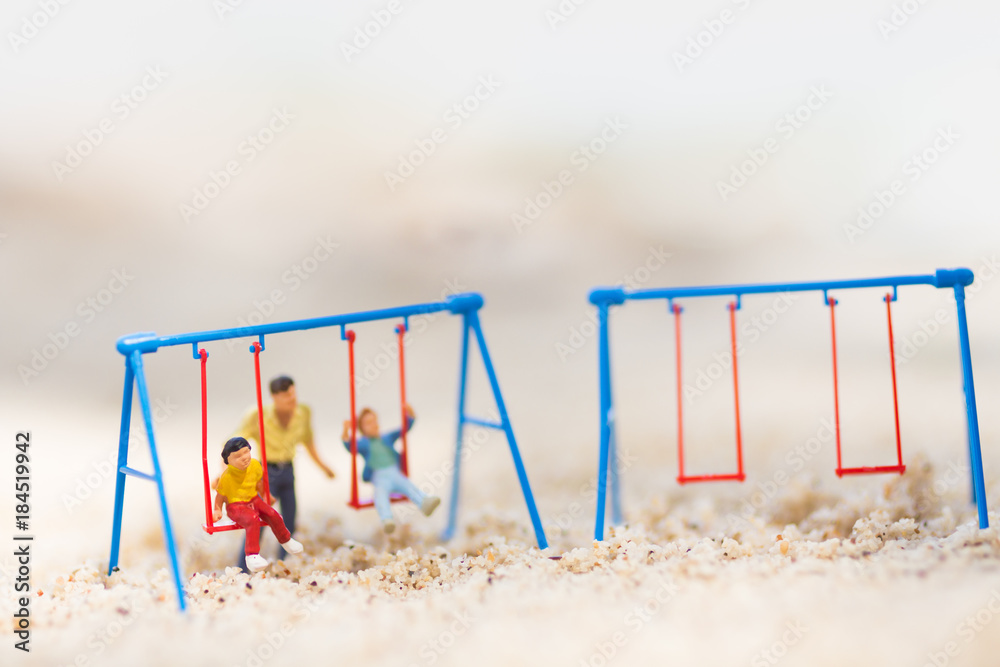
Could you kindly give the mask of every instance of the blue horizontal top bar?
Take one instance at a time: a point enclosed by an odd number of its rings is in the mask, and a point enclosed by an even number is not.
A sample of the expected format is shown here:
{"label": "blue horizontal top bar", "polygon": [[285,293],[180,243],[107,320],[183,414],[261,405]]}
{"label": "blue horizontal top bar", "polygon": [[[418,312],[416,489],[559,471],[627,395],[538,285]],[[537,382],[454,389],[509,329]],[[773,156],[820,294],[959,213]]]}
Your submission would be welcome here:
{"label": "blue horizontal top bar", "polygon": [[117,339],[117,350],[127,356],[136,351],[143,353],[154,352],[161,347],[196,344],[206,342],[336,326],[344,326],[357,323],[400,318],[446,311],[452,314],[461,314],[480,309],[485,301],[479,293],[464,293],[450,296],[443,301],[323,317],[182,334],[161,336],[151,332],[130,334]]}
{"label": "blue horizontal top bar", "polygon": [[819,291],[879,287],[893,287],[924,284],[940,288],[972,284],[974,277],[973,272],[966,268],[953,269],[939,269],[933,274],[845,280],[729,285],[662,288],[628,289],[617,287],[604,287],[592,289],[588,300],[595,305],[619,305],[629,300],[670,299],[685,297],[726,296],[738,296],[747,294],[772,293],[794,291]]}

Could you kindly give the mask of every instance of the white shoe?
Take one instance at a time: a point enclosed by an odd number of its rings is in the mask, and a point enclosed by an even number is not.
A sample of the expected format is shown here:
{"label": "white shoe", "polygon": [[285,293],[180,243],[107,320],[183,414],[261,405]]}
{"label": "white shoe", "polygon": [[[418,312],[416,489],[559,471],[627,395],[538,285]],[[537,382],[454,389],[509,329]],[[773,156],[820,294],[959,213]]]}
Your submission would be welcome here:
{"label": "white shoe", "polygon": [[254,554],[246,556],[246,565],[248,570],[252,573],[260,571],[268,567],[269,563],[267,560],[258,554]]}
{"label": "white shoe", "polygon": [[396,527],[395,521],[391,519],[387,519],[382,522],[383,526],[383,530],[385,534],[390,534],[394,532]]}
{"label": "white shoe", "polygon": [[430,516],[441,502],[439,497],[435,496],[426,496],[421,504],[421,511],[426,516]]}
{"label": "white shoe", "polygon": [[291,554],[300,554],[303,550],[303,545],[299,542],[294,539],[290,538],[289,540],[281,544],[282,548],[287,552]]}

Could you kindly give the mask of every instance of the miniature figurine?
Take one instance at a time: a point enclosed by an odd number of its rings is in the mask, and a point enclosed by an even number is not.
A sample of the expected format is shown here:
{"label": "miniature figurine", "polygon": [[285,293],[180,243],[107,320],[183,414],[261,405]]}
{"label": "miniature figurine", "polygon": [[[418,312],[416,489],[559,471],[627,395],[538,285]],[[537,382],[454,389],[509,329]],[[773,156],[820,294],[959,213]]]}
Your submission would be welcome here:
{"label": "miniature figurine", "polygon": [[[438,496],[424,494],[402,473],[399,466],[400,456],[394,445],[403,432],[399,429],[380,435],[377,414],[370,408],[363,408],[357,418],[358,429],[362,436],[356,440],[357,453],[363,457],[365,464],[361,479],[374,485],[374,507],[383,525],[384,532],[390,534],[396,529],[391,507],[390,494],[394,492],[403,494],[419,507],[425,516],[430,516],[440,503]],[[346,449],[351,452],[351,420],[346,420],[341,438]],[[405,405],[407,431],[412,428],[415,416],[411,406]]]}
{"label": "miniature figurine", "polygon": [[245,556],[246,568],[252,573],[266,568],[269,562],[259,554],[259,541],[260,535],[259,520],[263,519],[272,530],[286,552],[296,554],[302,552],[303,546],[291,537],[291,533],[278,513],[269,505],[275,501],[273,495],[264,500],[263,468],[260,462],[252,458],[249,441],[242,437],[234,437],[227,441],[222,450],[222,457],[227,466],[218,481],[214,506],[213,521],[221,520],[224,504],[230,520],[245,529]]}
{"label": "miniature figurine", "polygon": [[[266,440],[266,453],[270,491],[277,499],[283,520],[289,531],[294,533],[296,528],[296,500],[293,462],[297,444],[302,443],[310,457],[328,478],[335,478],[335,472],[319,458],[314,442],[311,421],[311,411],[308,405],[297,402],[296,389],[293,379],[283,375],[272,379],[269,387],[273,403],[264,407],[263,421]],[[234,435],[260,442],[259,418],[257,408],[246,414],[239,428]],[[286,551],[279,547],[277,559],[282,559]],[[241,552],[239,567],[247,569]]]}

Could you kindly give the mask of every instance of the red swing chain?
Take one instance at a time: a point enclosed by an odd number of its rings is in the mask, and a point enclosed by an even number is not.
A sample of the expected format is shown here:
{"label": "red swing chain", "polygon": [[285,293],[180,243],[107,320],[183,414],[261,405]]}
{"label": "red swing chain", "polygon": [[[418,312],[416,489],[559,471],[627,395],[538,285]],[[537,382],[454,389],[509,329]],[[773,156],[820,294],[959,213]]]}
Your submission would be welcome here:
{"label": "red swing chain", "polygon": [[351,423],[350,441],[351,461],[351,493],[349,505],[355,508],[359,507],[357,472],[357,425],[355,367],[354,345],[356,336],[354,330],[348,330],[345,334],[348,344],[349,368],[349,388]]}
{"label": "red swing chain", "polygon": [[259,355],[262,349],[259,342],[254,342],[251,348],[254,355],[256,386],[256,395],[258,411],[258,421],[261,452],[261,460],[263,471],[263,486],[265,494],[264,502],[269,502],[270,498],[268,469],[267,464],[263,410],[260,366]]}
{"label": "red swing chain", "polygon": [[205,510],[205,526],[209,533],[213,532],[213,514],[208,466],[207,445],[207,362],[208,354],[205,349],[199,349],[201,377],[202,443],[203,475]]}
{"label": "red swing chain", "polygon": [[736,479],[742,482],[745,478],[743,460],[739,391],[737,352],[737,344],[735,315],[738,304],[734,301],[729,303],[731,343],[731,349],[733,372],[735,419],[736,441],[738,468]]}
{"label": "red swing chain", "polygon": [[408,420],[407,409],[404,352],[404,338],[407,328],[403,325],[397,325],[396,330],[398,341],[400,386],[401,398],[401,409],[402,423],[400,436],[401,440],[400,468],[403,475],[408,477],[408,461],[407,446]]}
{"label": "red swing chain", "polygon": [[838,476],[842,476],[841,431],[840,425],[839,404],[839,390],[836,335],[835,316],[835,307],[838,303],[835,298],[828,297],[827,301],[830,309],[833,371],[835,422],[835,437],[837,461],[837,472]]}
{"label": "red swing chain", "polygon": [[894,342],[891,311],[891,305],[892,297],[891,293],[887,293],[884,299],[886,303],[887,309],[888,332],[892,382],[895,426],[897,450],[897,464],[901,470],[906,470],[903,462],[901,444],[901,435],[896,372],[896,366],[894,348]]}

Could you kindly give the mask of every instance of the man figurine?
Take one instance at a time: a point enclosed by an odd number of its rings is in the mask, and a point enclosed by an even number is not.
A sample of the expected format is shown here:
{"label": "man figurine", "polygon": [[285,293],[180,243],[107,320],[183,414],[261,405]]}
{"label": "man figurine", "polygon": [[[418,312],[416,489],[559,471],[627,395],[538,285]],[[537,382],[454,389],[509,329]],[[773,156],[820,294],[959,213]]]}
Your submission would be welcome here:
{"label": "man figurine", "polygon": [[263,469],[261,463],[252,457],[249,442],[240,436],[228,440],[222,451],[222,457],[227,466],[218,481],[212,521],[217,522],[222,518],[223,506],[226,505],[226,513],[233,522],[245,529],[246,535],[244,551],[246,567],[252,574],[267,567],[268,561],[259,555],[260,519],[264,521],[271,529],[284,549],[291,553],[302,553],[303,546],[294,539],[279,514],[268,504],[275,501],[273,497],[264,498]]}
{"label": "man figurine", "polygon": [[[399,429],[380,435],[377,415],[371,408],[363,408],[358,416],[358,429],[362,435],[356,442],[357,453],[362,456],[365,462],[362,479],[373,484],[375,509],[382,522],[384,532],[388,534],[396,530],[391,507],[391,492],[403,493],[428,517],[441,502],[437,496],[425,496],[401,471],[399,466],[400,456],[393,446],[403,432]],[[351,421],[347,419],[344,423],[342,438],[346,450],[351,451]],[[412,427],[415,417],[412,407],[405,405],[407,432]]]}
{"label": "man figurine", "polygon": [[[336,475],[319,457],[315,447],[311,423],[311,412],[308,406],[297,402],[296,390],[293,379],[283,375],[275,378],[270,382],[271,405],[264,407],[263,421],[270,491],[277,500],[284,523],[290,532],[294,533],[296,528],[296,500],[293,464],[297,444],[302,443],[310,457],[329,479]],[[245,417],[235,435],[260,442],[258,411],[254,408]],[[245,570],[249,569],[242,553],[238,565]],[[284,558],[287,550],[279,546],[278,559]]]}

